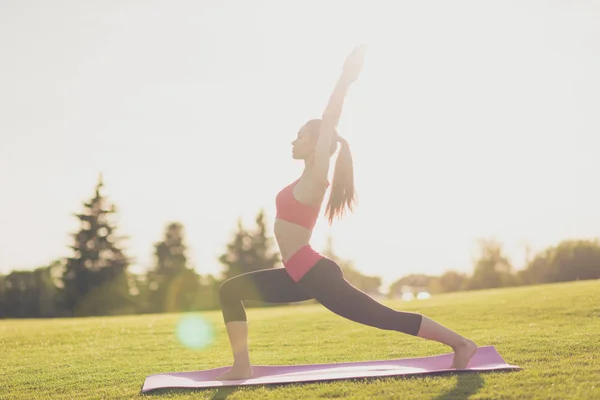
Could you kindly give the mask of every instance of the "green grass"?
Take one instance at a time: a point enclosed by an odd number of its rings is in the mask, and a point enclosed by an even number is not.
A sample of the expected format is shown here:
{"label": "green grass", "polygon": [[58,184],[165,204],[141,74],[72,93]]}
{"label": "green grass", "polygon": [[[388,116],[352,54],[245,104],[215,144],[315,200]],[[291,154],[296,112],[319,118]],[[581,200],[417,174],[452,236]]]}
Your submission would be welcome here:
{"label": "green grass", "polygon": [[[318,398],[401,399],[479,398],[484,399],[600,399],[600,280],[449,294],[412,302],[391,301],[386,303],[394,308],[422,313],[474,340],[480,345],[493,345],[508,363],[524,367],[522,371],[457,374],[439,376],[343,381],[212,390],[173,390],[143,395],[138,392],[146,376],[160,372],[197,370],[229,365],[231,357],[220,312],[201,313],[215,326],[215,341],[205,350],[191,350],[180,345],[173,331],[180,315],[153,315],[118,317],[42,320],[0,320],[0,399],[209,399],[216,398],[241,399],[313,399]],[[270,365],[341,362],[426,356],[447,353],[450,349],[441,344],[393,332],[378,330],[347,321],[316,305],[249,309],[251,356],[254,364]]]}

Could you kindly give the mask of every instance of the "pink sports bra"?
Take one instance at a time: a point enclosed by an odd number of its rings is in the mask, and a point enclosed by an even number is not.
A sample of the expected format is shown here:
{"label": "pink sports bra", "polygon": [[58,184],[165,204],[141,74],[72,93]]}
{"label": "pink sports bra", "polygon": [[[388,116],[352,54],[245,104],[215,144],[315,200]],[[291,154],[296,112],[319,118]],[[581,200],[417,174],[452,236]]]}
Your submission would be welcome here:
{"label": "pink sports bra", "polygon": [[300,203],[293,195],[293,189],[300,179],[298,179],[280,191],[276,197],[276,218],[284,220],[304,227],[312,231],[316,223],[320,209],[312,206]]}

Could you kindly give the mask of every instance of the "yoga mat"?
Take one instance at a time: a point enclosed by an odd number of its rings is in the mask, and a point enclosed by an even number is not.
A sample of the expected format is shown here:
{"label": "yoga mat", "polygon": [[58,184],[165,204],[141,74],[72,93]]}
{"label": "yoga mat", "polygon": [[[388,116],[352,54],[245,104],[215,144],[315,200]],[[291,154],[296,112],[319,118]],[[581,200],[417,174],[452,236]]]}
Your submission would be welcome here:
{"label": "yoga mat", "polygon": [[304,365],[280,366],[253,366],[254,376],[247,380],[215,381],[216,377],[230,369],[230,366],[200,371],[166,373],[150,375],[146,378],[142,388],[143,393],[157,389],[174,388],[215,388],[231,386],[278,384],[286,383],[323,381],[358,378],[429,374],[448,372],[486,371],[497,370],[520,370],[520,367],[511,365],[505,362],[493,346],[479,347],[465,369],[458,370],[449,368],[452,363],[453,353],[426,357],[389,360]]}

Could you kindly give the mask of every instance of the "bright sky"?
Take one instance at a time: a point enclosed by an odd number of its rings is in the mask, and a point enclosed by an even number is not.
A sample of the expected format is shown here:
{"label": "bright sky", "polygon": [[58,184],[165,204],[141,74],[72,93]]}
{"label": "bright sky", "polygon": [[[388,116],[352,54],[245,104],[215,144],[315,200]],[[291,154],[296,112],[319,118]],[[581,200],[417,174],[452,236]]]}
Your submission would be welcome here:
{"label": "bright sky", "polygon": [[275,193],[299,175],[303,164],[291,159],[291,142],[304,121],[320,116],[346,55],[357,42],[370,43],[363,75],[349,93],[339,129],[353,150],[359,204],[355,214],[329,228],[323,217],[314,232],[312,245],[320,251],[331,233],[338,255],[353,260],[361,272],[382,276],[387,283],[411,272],[439,274],[448,269],[471,272],[477,237],[497,238],[516,267],[522,267],[526,242],[536,252],[567,238],[591,238],[600,236],[600,136],[600,2],[594,1],[411,2],[383,1],[156,1],[60,2],[1,0],[0,9],[0,272],[38,267],[58,257],[69,256],[70,234],[79,228],[75,214],[92,195],[99,171],[104,173],[105,193],[118,208],[118,233],[131,237],[124,244],[140,269],[153,263],[153,243],[161,240],[166,223],[175,220],[185,224],[190,258],[200,274],[220,272],[217,260],[234,232],[238,216],[249,224],[261,207],[273,224]]}

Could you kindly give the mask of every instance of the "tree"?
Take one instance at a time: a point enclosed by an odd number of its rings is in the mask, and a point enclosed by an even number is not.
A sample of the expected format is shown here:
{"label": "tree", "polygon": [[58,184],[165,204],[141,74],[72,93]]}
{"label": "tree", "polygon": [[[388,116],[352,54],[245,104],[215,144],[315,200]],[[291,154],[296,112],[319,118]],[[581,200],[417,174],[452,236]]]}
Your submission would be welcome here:
{"label": "tree", "polygon": [[199,310],[206,310],[219,309],[221,306],[219,298],[219,287],[222,282],[211,274],[200,277],[201,287],[199,291],[198,295],[195,300],[195,308]]}
{"label": "tree", "polygon": [[65,310],[61,308],[62,290],[62,284],[61,277],[64,271],[65,263],[63,259],[53,260],[48,266],[34,269],[34,277],[38,292],[38,316],[43,318],[52,317],[59,317],[67,315]]}
{"label": "tree", "polygon": [[11,318],[34,318],[38,317],[38,309],[39,303],[38,296],[38,292],[33,271],[13,271],[6,276],[5,283],[4,304],[6,317]]}
{"label": "tree", "polygon": [[165,227],[164,240],[155,244],[155,255],[156,263],[152,271],[148,272],[148,282],[150,310],[154,312],[164,312],[191,311],[194,307],[194,302],[200,291],[200,284],[199,277],[194,270],[187,265],[186,246],[184,242],[184,229],[182,223],[172,222]]}
{"label": "tree", "polygon": [[325,249],[321,252],[324,256],[336,262],[341,268],[344,274],[345,279],[358,289],[369,294],[380,294],[379,289],[381,287],[382,281],[380,277],[374,276],[368,276],[361,273],[356,269],[351,261],[340,258],[335,252],[333,248],[333,240],[331,236],[328,236]]}
{"label": "tree", "polygon": [[600,279],[600,244],[597,238],[594,240],[569,240],[563,241],[556,246],[552,246],[535,256],[533,260],[529,263],[525,270],[519,271],[521,277],[526,284],[534,284],[577,280]]}
{"label": "tree", "polygon": [[131,311],[131,301],[126,273],[130,261],[116,243],[121,239],[114,235],[115,229],[111,217],[117,212],[114,205],[109,207],[101,193],[103,184],[101,174],[95,190],[95,196],[88,202],[84,203],[84,212],[74,215],[80,220],[81,228],[74,236],[74,245],[70,246],[75,256],[67,259],[65,270],[63,277],[65,307],[69,310],[72,315],[96,315],[119,314]]}
{"label": "tree", "polygon": [[254,230],[250,231],[244,228],[240,219],[238,220],[237,229],[232,240],[227,246],[227,251],[219,257],[219,262],[226,268],[223,275],[225,280],[238,275],[244,273],[277,267],[280,263],[280,257],[277,251],[273,250],[273,239],[267,235],[264,212],[262,209],[256,216],[255,221],[257,226]]}
{"label": "tree", "polygon": [[429,283],[429,287],[432,293],[444,293],[465,290],[467,286],[470,277],[466,274],[459,273],[455,271],[450,270],[445,272],[440,276],[435,278]]}
{"label": "tree", "polygon": [[32,271],[13,271],[2,280],[0,292],[2,296],[0,309],[2,309],[2,316],[10,318],[27,318],[58,317],[63,315],[59,307],[60,292],[59,283],[56,278],[62,266],[61,260],[57,260],[46,266],[38,268]]}
{"label": "tree", "polygon": [[515,285],[516,280],[512,272],[512,267],[510,261],[502,254],[502,247],[500,243],[494,240],[487,240],[483,239],[479,240],[480,250],[479,259],[476,260],[473,275],[467,285],[467,289],[480,289],[502,287],[511,286]]}

